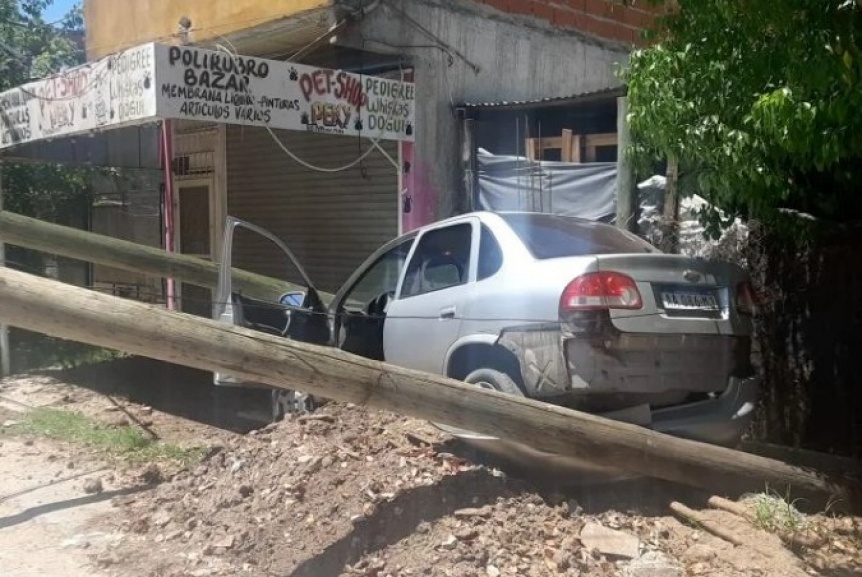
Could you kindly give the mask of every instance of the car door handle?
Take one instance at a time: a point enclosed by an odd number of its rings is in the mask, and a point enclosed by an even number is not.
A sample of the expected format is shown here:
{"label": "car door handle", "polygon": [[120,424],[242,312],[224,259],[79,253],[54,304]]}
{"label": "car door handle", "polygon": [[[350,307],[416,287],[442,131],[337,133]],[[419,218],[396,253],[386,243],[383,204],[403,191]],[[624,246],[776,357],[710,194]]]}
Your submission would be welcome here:
{"label": "car door handle", "polygon": [[452,306],[453,307],[447,307],[440,310],[439,315],[440,319],[454,319],[456,311],[456,307]]}

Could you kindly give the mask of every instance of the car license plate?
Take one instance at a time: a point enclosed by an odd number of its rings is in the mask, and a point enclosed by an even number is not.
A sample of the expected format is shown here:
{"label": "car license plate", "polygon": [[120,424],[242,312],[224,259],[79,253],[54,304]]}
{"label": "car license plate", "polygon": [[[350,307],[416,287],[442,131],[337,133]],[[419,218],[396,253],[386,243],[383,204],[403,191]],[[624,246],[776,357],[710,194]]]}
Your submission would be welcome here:
{"label": "car license plate", "polygon": [[675,291],[662,291],[661,295],[663,305],[666,310],[702,310],[713,311],[718,310],[718,303],[714,294],[705,292]]}

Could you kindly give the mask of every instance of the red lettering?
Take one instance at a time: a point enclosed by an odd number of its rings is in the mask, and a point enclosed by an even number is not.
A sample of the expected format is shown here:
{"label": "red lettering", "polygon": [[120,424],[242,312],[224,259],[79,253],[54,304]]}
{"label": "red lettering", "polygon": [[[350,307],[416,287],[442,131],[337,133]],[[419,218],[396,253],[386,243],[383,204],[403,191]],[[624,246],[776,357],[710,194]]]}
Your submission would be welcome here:
{"label": "red lettering", "polygon": [[312,75],[314,83],[314,89],[317,95],[323,94],[327,91],[325,83],[326,81],[325,72],[320,70],[316,70]]}
{"label": "red lettering", "polygon": [[306,73],[301,75],[299,83],[302,91],[306,101],[309,101],[313,88],[313,81],[310,75]]}

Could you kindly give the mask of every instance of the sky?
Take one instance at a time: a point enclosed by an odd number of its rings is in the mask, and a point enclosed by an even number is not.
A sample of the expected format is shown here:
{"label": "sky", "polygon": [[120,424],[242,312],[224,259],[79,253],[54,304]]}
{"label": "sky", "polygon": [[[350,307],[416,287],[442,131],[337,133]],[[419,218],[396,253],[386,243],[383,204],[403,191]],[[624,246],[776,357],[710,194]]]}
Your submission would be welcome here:
{"label": "sky", "polygon": [[48,22],[52,22],[61,19],[71,9],[77,4],[80,4],[81,0],[53,0],[53,2],[43,13],[44,19]]}

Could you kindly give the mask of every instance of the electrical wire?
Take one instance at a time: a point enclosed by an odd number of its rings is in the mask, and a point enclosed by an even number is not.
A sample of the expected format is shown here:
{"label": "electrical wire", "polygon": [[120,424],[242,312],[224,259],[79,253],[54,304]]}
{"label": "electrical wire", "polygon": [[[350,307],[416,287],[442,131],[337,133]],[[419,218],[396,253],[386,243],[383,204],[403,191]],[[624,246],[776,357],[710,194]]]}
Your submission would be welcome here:
{"label": "electrical wire", "polygon": [[[315,165],[299,157],[287,147],[270,126],[264,125],[265,129],[276,144],[283,152],[293,160],[302,166],[312,171],[324,173],[336,173],[348,170],[359,164],[375,150],[382,139],[382,135],[373,140],[367,150],[352,161],[344,165],[336,167],[326,167]],[[227,38],[221,37],[230,47],[230,50],[221,44],[216,45],[217,49],[228,55],[235,60],[239,58],[236,48]],[[392,119],[395,107],[390,107],[386,119],[387,122]],[[400,82],[404,83],[404,71],[403,66],[399,66],[400,74]],[[255,96],[249,88],[248,93],[253,100]],[[361,138],[361,131],[358,137]]]}

